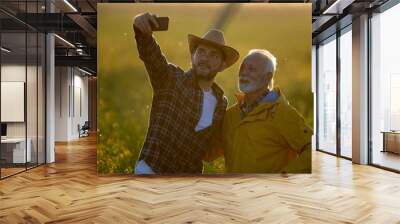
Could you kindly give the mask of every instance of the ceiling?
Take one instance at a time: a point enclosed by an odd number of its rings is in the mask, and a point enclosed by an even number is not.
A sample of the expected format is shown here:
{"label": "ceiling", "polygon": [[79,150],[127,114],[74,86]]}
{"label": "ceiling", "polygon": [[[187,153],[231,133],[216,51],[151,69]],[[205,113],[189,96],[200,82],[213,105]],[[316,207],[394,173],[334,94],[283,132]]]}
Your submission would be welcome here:
{"label": "ceiling", "polygon": [[[13,49],[14,55],[25,55],[25,30],[43,32],[55,32],[60,38],[55,38],[56,52],[56,65],[60,65],[79,66],[96,73],[97,43],[97,3],[117,3],[138,2],[131,0],[47,0],[47,6],[45,0],[36,0],[32,1],[20,0],[1,0],[0,5],[0,19],[3,33],[2,38],[2,45],[7,47]],[[323,36],[327,29],[333,26],[337,21],[347,16],[351,16],[366,9],[377,7],[388,0],[254,0],[250,2],[290,3],[312,3],[312,9],[313,39]],[[28,54],[35,52],[36,47],[35,43],[31,43],[31,37],[27,39],[28,45],[27,50]],[[171,2],[171,0],[155,0],[154,2]],[[173,2],[186,2],[181,0],[176,0]],[[206,2],[203,0],[197,0],[197,2]],[[222,0],[212,2],[227,2]],[[139,2],[153,2],[145,0]],[[236,1],[239,2],[248,2],[250,1]],[[11,54],[7,57],[11,58]]]}

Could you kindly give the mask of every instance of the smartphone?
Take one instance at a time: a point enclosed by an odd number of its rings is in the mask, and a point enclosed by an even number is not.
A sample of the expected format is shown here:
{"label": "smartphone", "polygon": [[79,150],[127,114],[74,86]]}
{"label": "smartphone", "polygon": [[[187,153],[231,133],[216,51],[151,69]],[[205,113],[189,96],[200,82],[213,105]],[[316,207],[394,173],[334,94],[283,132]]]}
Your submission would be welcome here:
{"label": "smartphone", "polygon": [[159,25],[159,27],[157,28],[153,26],[153,28],[152,26],[153,31],[167,31],[168,29],[169,21],[169,17],[157,17],[156,19]]}

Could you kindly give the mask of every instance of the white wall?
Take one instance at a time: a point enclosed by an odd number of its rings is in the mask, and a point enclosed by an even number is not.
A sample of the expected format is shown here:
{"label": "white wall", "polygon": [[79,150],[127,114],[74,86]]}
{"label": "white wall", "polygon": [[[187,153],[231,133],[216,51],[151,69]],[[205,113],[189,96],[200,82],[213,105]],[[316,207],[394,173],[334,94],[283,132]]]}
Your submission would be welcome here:
{"label": "white wall", "polygon": [[[1,82],[16,82],[14,81],[22,82],[26,82],[25,78],[26,74],[26,69],[28,73],[28,79],[32,73],[36,75],[36,67],[32,66],[27,66],[27,69],[24,65],[12,64],[6,64],[1,66]],[[7,137],[25,137],[25,122],[7,122]],[[35,102],[35,104],[29,105],[28,106],[34,107],[36,111],[36,88],[27,88],[27,103]],[[28,122],[36,121],[36,113],[28,113]],[[36,81],[29,80],[29,85],[36,85]],[[28,125],[28,128],[34,126],[32,125]],[[1,110],[6,110],[6,108],[1,108]],[[36,130],[36,126],[34,129]],[[29,132],[28,135],[29,138]]]}
{"label": "white wall", "polygon": [[[88,121],[88,77],[86,76],[81,76],[84,74],[77,70],[75,70],[74,81],[73,86],[74,84],[74,90],[73,94],[74,104],[73,112],[72,127],[73,127],[71,131],[72,136],[77,137],[79,137],[78,128],[77,129],[78,124],[83,125],[85,121]],[[76,72],[77,71],[79,72],[77,76]]]}
{"label": "white wall", "polygon": [[[24,106],[25,98],[25,82],[7,82],[1,81],[1,108],[3,108],[1,111],[1,122],[24,122],[24,110],[25,104]],[[36,109],[36,104],[35,107]]]}
{"label": "white wall", "polygon": [[68,102],[69,98],[68,94],[68,90],[70,82],[70,78],[68,74],[69,69],[66,67],[56,67],[55,70],[55,141],[68,141],[68,116],[69,118],[68,109],[69,107]]}
{"label": "white wall", "polygon": [[70,141],[79,138],[78,124],[82,126],[88,119],[88,77],[84,76],[84,73],[80,72],[78,69],[70,67],[56,67],[55,100],[55,121],[56,125],[55,138],[56,141]]}

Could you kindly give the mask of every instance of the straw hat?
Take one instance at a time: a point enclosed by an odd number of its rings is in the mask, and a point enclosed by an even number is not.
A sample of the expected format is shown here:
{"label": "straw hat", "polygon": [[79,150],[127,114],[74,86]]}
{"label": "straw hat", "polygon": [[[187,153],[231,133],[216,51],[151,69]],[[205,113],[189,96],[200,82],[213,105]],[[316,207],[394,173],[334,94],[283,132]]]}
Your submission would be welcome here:
{"label": "straw hat", "polygon": [[239,59],[239,55],[238,51],[231,47],[226,45],[223,33],[219,30],[211,29],[202,37],[200,37],[190,34],[189,33],[188,38],[190,53],[193,55],[198,45],[201,44],[209,45],[215,47],[219,49],[224,53],[224,57],[226,65],[224,69],[231,66],[232,65]]}

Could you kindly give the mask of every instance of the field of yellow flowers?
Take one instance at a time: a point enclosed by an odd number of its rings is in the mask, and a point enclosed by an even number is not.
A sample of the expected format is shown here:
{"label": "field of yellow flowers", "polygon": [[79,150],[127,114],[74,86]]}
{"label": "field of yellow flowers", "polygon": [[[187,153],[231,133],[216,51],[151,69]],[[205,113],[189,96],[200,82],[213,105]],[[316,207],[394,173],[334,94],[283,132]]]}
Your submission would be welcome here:
{"label": "field of yellow flowers", "polygon": [[[186,35],[190,33],[201,36],[219,20],[227,4],[167,4],[163,3],[155,4],[141,4],[98,4],[98,129],[97,168],[99,173],[132,173],[147,131],[152,98],[152,91],[144,65],[139,59],[133,34],[132,25],[133,17],[139,13],[147,11],[170,18],[169,30],[164,32],[158,32],[154,34],[168,60],[186,70],[190,67],[190,57]],[[308,124],[312,127],[313,123],[313,96],[311,90],[311,5],[283,4],[241,4],[224,25],[222,29],[228,44],[236,48],[240,54],[240,59],[238,63],[218,75],[216,81],[224,90],[230,105],[235,103],[235,95],[237,91],[238,71],[240,62],[250,49],[255,48],[267,49],[277,57],[278,63],[275,84],[279,86],[289,101],[305,118]],[[205,164],[205,173],[224,173],[224,160],[222,158],[210,163]]]}

